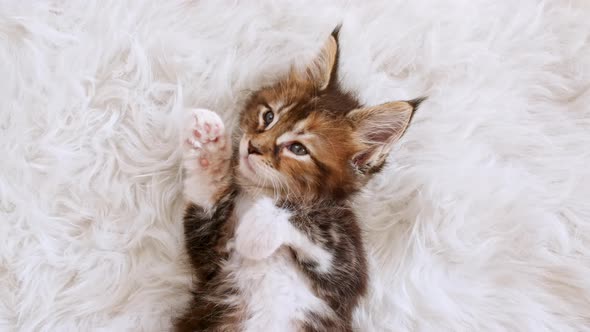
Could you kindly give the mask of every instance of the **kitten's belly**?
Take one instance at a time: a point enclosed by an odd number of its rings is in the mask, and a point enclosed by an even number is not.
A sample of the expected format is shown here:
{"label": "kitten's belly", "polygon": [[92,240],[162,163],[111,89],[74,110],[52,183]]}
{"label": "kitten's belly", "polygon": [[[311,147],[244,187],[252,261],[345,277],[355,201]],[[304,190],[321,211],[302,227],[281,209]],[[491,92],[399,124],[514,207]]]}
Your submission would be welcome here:
{"label": "kitten's belly", "polygon": [[302,321],[306,320],[306,313],[312,311],[316,313],[328,313],[330,309],[324,302],[313,294],[309,287],[309,283],[295,265],[291,255],[286,248],[281,248],[268,259],[260,261],[246,260],[234,253],[228,262],[227,269],[233,274],[235,283],[244,299],[248,315],[243,325],[245,331],[251,332],[278,331],[298,331]]}

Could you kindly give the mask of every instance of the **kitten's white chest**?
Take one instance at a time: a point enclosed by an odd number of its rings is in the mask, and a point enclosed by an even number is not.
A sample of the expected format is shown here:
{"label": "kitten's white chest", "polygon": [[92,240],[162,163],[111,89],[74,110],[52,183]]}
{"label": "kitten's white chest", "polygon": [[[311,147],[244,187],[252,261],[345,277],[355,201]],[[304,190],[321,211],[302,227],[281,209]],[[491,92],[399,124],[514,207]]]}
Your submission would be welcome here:
{"label": "kitten's white chest", "polygon": [[[296,265],[290,252],[286,247],[281,247],[269,257],[261,260],[248,259],[241,255],[237,251],[233,251],[227,263],[226,268],[234,283],[238,288],[246,306],[247,317],[244,323],[244,331],[258,332],[263,331],[296,331],[301,322],[305,320],[305,315],[311,311],[318,313],[328,312],[329,308],[323,301],[314,295],[310,287],[310,283]],[[243,198],[238,200],[235,211],[235,216],[238,224],[242,222],[239,218],[244,215],[244,211],[252,206],[250,199]],[[271,226],[260,229],[261,238],[254,237],[250,241],[262,241],[266,235],[282,231]],[[271,225],[279,220],[261,220],[265,218],[272,218],[272,213],[262,214],[259,221]],[[249,232],[253,230],[248,227]],[[256,228],[256,224],[251,226]]]}
{"label": "kitten's white chest", "polygon": [[256,261],[243,258],[236,253],[231,257],[228,263],[228,268],[232,270],[235,281],[245,301],[248,315],[244,325],[244,331],[295,331],[298,323],[305,320],[305,314],[310,311],[323,312],[327,310],[327,305],[313,294],[309,287],[309,283],[293,263],[291,255],[286,248],[282,248],[269,258],[261,261]]}

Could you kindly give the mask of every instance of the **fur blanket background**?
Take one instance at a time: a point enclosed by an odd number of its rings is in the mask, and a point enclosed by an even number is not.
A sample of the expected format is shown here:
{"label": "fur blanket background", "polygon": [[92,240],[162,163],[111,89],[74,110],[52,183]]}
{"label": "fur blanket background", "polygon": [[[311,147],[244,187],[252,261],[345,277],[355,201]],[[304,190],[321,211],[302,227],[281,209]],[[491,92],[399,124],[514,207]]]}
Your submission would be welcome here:
{"label": "fur blanket background", "polygon": [[274,80],[289,68],[310,58],[336,24],[342,21],[340,74],[344,86],[368,104],[429,95],[391,159],[387,170],[358,201],[375,270],[371,292],[356,318],[361,331],[577,331],[590,329],[590,4],[586,1],[541,1],[537,0],[377,1],[19,1],[0,1],[0,331],[161,331],[168,328],[170,316],[186,303],[190,281],[182,246],[179,120],[187,107],[209,107],[233,122],[247,92]]}

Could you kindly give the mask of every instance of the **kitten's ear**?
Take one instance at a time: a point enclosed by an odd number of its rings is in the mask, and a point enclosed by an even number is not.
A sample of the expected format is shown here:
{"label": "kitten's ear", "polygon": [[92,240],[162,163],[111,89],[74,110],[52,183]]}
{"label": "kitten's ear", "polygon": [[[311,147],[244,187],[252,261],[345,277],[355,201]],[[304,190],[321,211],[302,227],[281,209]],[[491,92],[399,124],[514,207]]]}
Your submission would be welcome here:
{"label": "kitten's ear", "polygon": [[425,98],[408,101],[401,101],[385,103],[377,106],[356,109],[347,114],[347,116],[353,124],[357,136],[366,147],[365,149],[354,156],[352,162],[354,167],[362,173],[372,173],[378,170],[382,166],[392,147],[399,139],[403,134],[407,128],[417,107]]}
{"label": "kitten's ear", "polygon": [[340,26],[337,26],[325,42],[317,57],[306,67],[306,73],[309,79],[314,82],[315,86],[320,90],[326,89],[330,83],[336,79],[336,76],[338,57],[339,52],[338,37]]}

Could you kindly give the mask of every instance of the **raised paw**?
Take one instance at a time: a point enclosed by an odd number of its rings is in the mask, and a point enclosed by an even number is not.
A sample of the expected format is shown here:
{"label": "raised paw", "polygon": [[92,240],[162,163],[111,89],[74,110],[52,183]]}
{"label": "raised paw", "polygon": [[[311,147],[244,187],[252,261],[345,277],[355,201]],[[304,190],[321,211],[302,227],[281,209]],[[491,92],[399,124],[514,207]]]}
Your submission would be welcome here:
{"label": "raised paw", "polygon": [[231,151],[225,131],[225,127],[221,119],[216,113],[206,109],[192,109],[187,125],[185,133],[185,160],[188,162],[184,164],[189,170],[197,168],[206,169],[211,173],[210,175],[216,178],[222,176],[229,161]]}
{"label": "raised paw", "polygon": [[255,260],[261,260],[270,257],[280,246],[284,244],[288,237],[289,225],[289,214],[285,211],[275,206],[273,202],[270,198],[262,198],[255,203],[239,220],[235,236],[235,248],[238,253],[244,257]]}
{"label": "raised paw", "polygon": [[[200,155],[201,157],[206,158],[211,156],[226,149],[225,127],[221,119],[216,113],[206,109],[191,109],[191,116],[187,124],[187,131],[185,135],[186,139],[185,143],[189,149]],[[201,166],[206,167],[209,165],[208,160],[201,163]]]}
{"label": "raised paw", "polygon": [[215,202],[215,196],[227,181],[222,181],[228,175],[231,155],[231,147],[221,118],[214,112],[204,109],[193,109],[189,111],[182,138],[183,150],[183,166],[185,171],[184,186],[184,197],[193,203],[206,208],[212,207]]}

